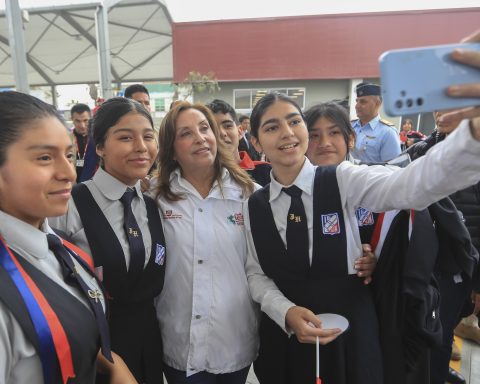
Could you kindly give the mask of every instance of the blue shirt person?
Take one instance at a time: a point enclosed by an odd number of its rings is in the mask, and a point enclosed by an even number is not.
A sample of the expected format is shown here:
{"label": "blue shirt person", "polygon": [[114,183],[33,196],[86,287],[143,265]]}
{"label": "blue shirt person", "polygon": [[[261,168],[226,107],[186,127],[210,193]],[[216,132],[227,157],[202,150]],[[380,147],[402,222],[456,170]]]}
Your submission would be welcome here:
{"label": "blue shirt person", "polygon": [[400,142],[397,130],[392,123],[380,118],[379,111],[382,101],[380,94],[380,86],[368,83],[362,83],[357,86],[356,91],[357,95],[355,108],[358,119],[352,122],[352,126],[356,134],[356,145],[351,154],[357,159],[363,162],[385,162],[399,155],[401,152]]}

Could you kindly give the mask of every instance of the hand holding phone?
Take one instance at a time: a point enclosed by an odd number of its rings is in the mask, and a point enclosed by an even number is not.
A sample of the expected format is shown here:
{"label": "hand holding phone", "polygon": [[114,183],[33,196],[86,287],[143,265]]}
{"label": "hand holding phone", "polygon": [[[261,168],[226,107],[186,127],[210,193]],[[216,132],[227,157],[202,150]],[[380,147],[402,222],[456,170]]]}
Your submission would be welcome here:
{"label": "hand holding phone", "polygon": [[480,54],[480,43],[465,43],[388,51],[379,56],[382,92],[385,111],[392,116],[429,112],[437,110],[457,109],[480,105],[480,96],[456,98],[447,95],[447,88],[452,85],[480,83],[480,67],[475,67],[454,61],[451,56],[452,52],[456,49],[475,52]]}

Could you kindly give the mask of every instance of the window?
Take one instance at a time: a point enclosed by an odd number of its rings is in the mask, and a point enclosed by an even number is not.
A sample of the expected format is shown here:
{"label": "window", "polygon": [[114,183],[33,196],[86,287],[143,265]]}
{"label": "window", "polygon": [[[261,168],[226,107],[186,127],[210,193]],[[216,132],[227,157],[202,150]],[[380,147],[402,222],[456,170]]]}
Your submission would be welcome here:
{"label": "window", "polygon": [[262,97],[268,93],[273,91],[281,93],[287,95],[297,102],[299,106],[303,109],[305,104],[305,88],[261,88],[257,89],[237,89],[233,91],[234,109],[239,110],[247,111],[251,111],[255,105]]}

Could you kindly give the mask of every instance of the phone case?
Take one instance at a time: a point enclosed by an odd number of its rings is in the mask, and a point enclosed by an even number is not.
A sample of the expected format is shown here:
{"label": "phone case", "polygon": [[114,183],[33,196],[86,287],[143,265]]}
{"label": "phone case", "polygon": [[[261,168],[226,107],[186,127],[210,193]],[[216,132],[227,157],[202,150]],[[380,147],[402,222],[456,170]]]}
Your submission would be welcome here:
{"label": "phone case", "polygon": [[456,48],[480,51],[480,43],[467,43],[465,44],[455,44],[406,49],[393,50],[385,52],[379,57],[381,82],[381,90],[385,112],[391,116],[396,116],[461,108],[480,104],[480,98],[453,98],[446,95],[446,88],[451,85],[480,82],[480,68],[471,67],[454,61],[448,56]]}

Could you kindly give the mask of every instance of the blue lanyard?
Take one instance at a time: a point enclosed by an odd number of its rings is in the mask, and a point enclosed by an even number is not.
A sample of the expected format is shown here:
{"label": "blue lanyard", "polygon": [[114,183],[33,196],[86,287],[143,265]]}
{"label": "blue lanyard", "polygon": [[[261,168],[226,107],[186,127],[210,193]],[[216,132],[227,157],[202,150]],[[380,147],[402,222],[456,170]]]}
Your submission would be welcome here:
{"label": "blue lanyard", "polygon": [[[22,272],[18,267],[19,265],[13,254],[10,253],[4,241],[0,237],[0,265],[6,270],[22,297],[28,311],[37,335],[39,344],[39,356],[42,364],[44,381],[45,384],[54,383],[55,373],[57,371],[56,352],[51,331],[50,326],[38,302],[30,288]],[[30,284],[34,284],[32,280]]]}

